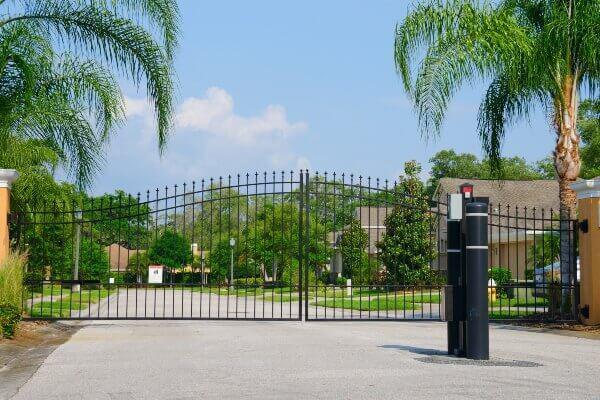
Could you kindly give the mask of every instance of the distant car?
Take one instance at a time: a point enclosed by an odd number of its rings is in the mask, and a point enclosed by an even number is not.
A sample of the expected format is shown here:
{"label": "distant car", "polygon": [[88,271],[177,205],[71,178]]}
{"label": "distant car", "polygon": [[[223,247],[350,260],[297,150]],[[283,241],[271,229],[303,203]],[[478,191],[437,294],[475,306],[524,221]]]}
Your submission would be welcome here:
{"label": "distant car", "polygon": [[[555,282],[561,282],[560,260],[553,263],[543,267],[538,267],[534,269],[534,288],[533,295],[537,297],[545,297],[547,294],[547,288],[550,283]],[[576,279],[578,283],[580,280],[580,262],[578,256],[577,260],[576,273]],[[564,283],[568,285],[568,282]]]}

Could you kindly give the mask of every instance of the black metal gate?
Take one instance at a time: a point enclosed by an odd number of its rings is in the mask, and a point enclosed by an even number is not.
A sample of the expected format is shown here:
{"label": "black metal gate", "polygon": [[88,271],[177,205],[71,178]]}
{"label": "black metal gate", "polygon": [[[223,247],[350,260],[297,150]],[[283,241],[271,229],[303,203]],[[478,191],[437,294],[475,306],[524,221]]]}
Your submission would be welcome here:
{"label": "black metal gate", "polygon": [[[335,320],[440,320],[441,287],[446,280],[446,202],[427,197],[417,182],[404,178],[396,183],[367,177],[302,171],[240,175],[205,180],[131,196],[121,192],[74,202],[57,202],[20,210],[12,216],[10,228],[14,248],[28,253],[28,268],[22,306],[28,318],[53,319],[214,319],[330,321]],[[494,205],[490,207],[490,267],[514,270],[517,277],[494,287],[498,297],[490,301],[490,317],[499,319],[552,317],[553,288],[543,271],[540,284],[523,271],[529,265],[538,268],[555,261],[554,250],[543,248],[556,232],[562,237],[574,238],[574,222],[562,223],[554,218],[529,212],[513,215]],[[560,282],[564,298],[576,292],[574,245],[569,274]],[[530,257],[525,262],[503,252],[504,247],[521,257]],[[561,319],[569,319],[570,313],[563,313]]]}

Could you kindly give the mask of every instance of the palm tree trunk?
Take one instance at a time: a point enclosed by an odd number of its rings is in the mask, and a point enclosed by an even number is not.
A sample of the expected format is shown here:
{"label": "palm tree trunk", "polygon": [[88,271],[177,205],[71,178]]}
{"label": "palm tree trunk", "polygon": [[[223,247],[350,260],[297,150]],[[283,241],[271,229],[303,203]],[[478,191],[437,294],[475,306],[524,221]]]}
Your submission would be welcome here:
{"label": "palm tree trunk", "polygon": [[[567,308],[571,294],[570,287],[575,284],[574,279],[576,275],[574,268],[576,264],[574,256],[574,240],[573,236],[577,232],[571,232],[572,228],[571,219],[576,218],[577,210],[577,197],[571,185],[578,178],[581,165],[579,153],[579,135],[577,130],[578,97],[576,83],[576,79],[572,76],[566,76],[562,88],[562,99],[555,99],[555,125],[557,136],[554,154],[554,162],[559,185],[560,207],[560,250],[559,254],[561,274],[563,312],[570,312]],[[571,300],[570,305],[575,306]]]}

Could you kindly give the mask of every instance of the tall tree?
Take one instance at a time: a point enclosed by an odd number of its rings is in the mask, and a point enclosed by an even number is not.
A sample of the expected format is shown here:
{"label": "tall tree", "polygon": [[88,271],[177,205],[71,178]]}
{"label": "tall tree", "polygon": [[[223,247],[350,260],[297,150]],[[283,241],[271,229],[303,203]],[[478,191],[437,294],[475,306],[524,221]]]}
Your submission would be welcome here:
{"label": "tall tree", "polygon": [[428,199],[424,184],[418,179],[422,168],[414,161],[405,163],[405,175],[401,176],[396,189],[394,207],[392,211],[385,219],[386,232],[377,246],[380,251],[379,258],[386,267],[388,284],[407,284],[411,282],[411,271],[415,271],[429,267],[430,262],[435,258],[434,241],[432,237],[432,231],[435,227],[435,219],[430,210]]}
{"label": "tall tree", "polygon": [[430,158],[431,167],[430,178],[428,182],[428,190],[431,194],[435,190],[440,179],[444,177],[475,179],[492,179],[499,178],[509,180],[526,180],[551,179],[543,169],[544,165],[540,162],[533,165],[527,163],[525,159],[521,157],[507,157],[501,159],[503,168],[501,176],[495,175],[490,167],[490,160],[486,158],[479,160],[476,155],[468,153],[461,153],[457,154],[453,149],[440,151]]}
{"label": "tall tree", "polygon": [[[554,164],[560,188],[562,217],[574,216],[576,196],[570,186],[578,177],[581,166],[579,150],[580,138],[577,129],[579,102],[583,85],[593,97],[600,82],[600,29],[597,30],[600,0],[577,1],[573,0],[503,0],[496,2],[469,0],[429,0],[416,6],[396,29],[395,44],[395,59],[397,70],[416,107],[424,134],[439,132],[450,100],[463,84],[480,79],[491,81],[480,107],[478,118],[478,132],[484,149],[498,170],[502,144],[508,127],[520,119],[527,118],[537,106],[542,106],[550,116],[556,136]],[[413,59],[420,54],[423,46],[426,50],[414,77]]]}
{"label": "tall tree", "polygon": [[582,141],[581,155],[582,163],[581,177],[589,179],[600,176],[600,100],[593,101],[587,100],[581,103],[581,106],[579,110],[580,116],[579,130]]}
{"label": "tall tree", "polygon": [[0,3],[0,151],[8,151],[7,137],[33,138],[51,142],[66,155],[68,171],[72,172],[81,186],[88,184],[94,172],[98,169],[101,159],[98,151],[124,116],[123,98],[112,69],[138,86],[144,85],[156,113],[159,143],[162,150],[169,130],[173,111],[173,83],[172,60],[178,37],[178,9],[175,0],[35,0],[27,1],[7,0]]}

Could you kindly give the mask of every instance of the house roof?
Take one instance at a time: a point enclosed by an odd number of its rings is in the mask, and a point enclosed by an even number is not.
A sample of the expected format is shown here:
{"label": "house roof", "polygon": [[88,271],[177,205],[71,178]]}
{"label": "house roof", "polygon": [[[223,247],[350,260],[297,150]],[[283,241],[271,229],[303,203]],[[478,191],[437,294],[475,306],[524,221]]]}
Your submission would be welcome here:
{"label": "house roof", "polygon": [[508,206],[515,207],[542,210],[550,211],[550,209],[557,211],[560,209],[558,181],[552,180],[541,180],[519,181],[508,180],[503,181],[455,178],[441,178],[436,193],[436,198],[444,204],[446,201],[446,195],[452,193],[458,193],[459,186],[464,183],[472,183],[475,197],[489,197],[490,204],[502,207]]}
{"label": "house roof", "polygon": [[105,247],[105,251],[107,252],[111,271],[118,271],[123,272],[127,270],[130,259],[136,254],[145,252],[145,250],[139,249],[129,249],[117,243],[114,243],[110,245]]}

